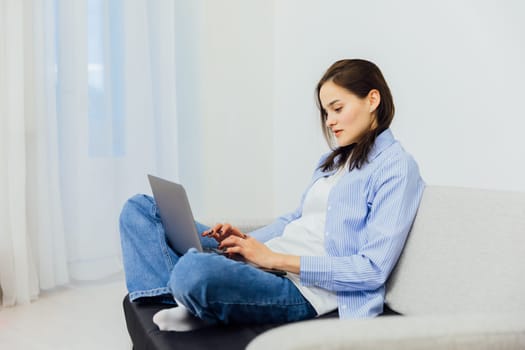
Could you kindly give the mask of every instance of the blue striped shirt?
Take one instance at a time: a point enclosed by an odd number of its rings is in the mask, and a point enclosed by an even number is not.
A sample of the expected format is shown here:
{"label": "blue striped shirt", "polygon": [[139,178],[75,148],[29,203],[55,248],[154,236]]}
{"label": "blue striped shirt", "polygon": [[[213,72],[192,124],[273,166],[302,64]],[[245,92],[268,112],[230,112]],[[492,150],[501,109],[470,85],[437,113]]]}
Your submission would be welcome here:
{"label": "blue striped shirt", "polygon": [[[337,293],[339,314],[341,318],[360,318],[376,316],[382,312],[385,292],[385,283],[400,255],[412,224],[424,189],[424,184],[415,161],[394,138],[391,130],[387,129],[377,137],[367,162],[361,168],[346,172],[330,192],[328,199],[324,239],[327,256],[300,256],[300,280],[303,285],[320,287]],[[304,194],[301,203],[295,211],[279,218],[271,224],[251,233],[253,237],[263,242],[282,234],[286,225],[301,216]],[[324,172],[317,168],[305,194],[316,180],[324,176],[331,176],[336,170]]]}

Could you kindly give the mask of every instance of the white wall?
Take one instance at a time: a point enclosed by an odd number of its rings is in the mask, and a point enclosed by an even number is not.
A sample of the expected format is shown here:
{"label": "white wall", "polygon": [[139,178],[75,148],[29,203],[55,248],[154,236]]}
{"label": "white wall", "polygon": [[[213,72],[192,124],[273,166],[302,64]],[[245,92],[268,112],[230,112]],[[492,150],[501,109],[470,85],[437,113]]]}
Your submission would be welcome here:
{"label": "white wall", "polygon": [[[408,0],[389,1],[301,0],[198,0],[189,5],[194,11],[192,16],[184,16],[194,30],[197,49],[186,51],[186,61],[177,59],[178,70],[193,69],[194,75],[179,73],[179,118],[194,118],[180,128],[185,143],[182,152],[191,151],[190,156],[181,157],[181,179],[195,195],[199,214],[208,217],[268,217],[294,209],[319,157],[327,149],[321,136],[314,96],[315,85],[326,68],[335,60],[346,57],[358,57],[370,59],[379,65],[391,87],[397,108],[393,129],[396,136],[419,163],[423,175],[428,184],[477,187],[525,191],[525,141],[519,134],[525,126],[525,112],[520,108],[525,91],[525,3],[518,0],[493,1],[430,1]],[[180,89],[190,84],[186,93]]]}
{"label": "white wall", "polygon": [[201,220],[246,220],[271,215],[273,202],[272,185],[272,160],[273,64],[273,2],[265,0],[206,0],[190,1],[178,0],[177,5],[179,22],[177,49],[178,101],[179,136],[182,141],[180,156],[180,180],[186,187],[197,218]]}

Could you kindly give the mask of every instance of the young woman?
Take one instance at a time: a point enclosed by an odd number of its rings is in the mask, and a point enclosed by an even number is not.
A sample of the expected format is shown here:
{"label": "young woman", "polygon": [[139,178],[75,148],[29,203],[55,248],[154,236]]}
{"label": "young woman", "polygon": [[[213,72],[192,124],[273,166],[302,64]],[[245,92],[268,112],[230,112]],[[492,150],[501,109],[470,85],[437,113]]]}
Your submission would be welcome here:
{"label": "young woman", "polygon": [[278,276],[217,254],[200,253],[192,249],[182,256],[177,256],[167,245],[159,215],[153,198],[142,195],[134,196],[125,205],[120,218],[122,247],[127,286],[131,301],[158,300],[180,305],[155,315],[155,321],[161,329],[172,329],[170,323],[184,311],[208,323],[282,323],[312,318],[337,309],[341,318],[374,317],[382,312],[385,292],[385,282],[399,257],[417,210],[424,188],[417,164],[395,139],[389,127],[394,115],[393,98],[384,77],[376,65],[366,60],[350,59],[336,62],[329,68],[319,82],[316,89],[322,129],[332,151],[322,157],[315,169],[312,180],[295,211],[279,218],[271,224],[248,234],[242,232],[229,224],[218,224],[211,229],[196,222],[204,246],[221,248],[232,254],[240,254],[249,262],[263,267],[288,271],[285,276]]}

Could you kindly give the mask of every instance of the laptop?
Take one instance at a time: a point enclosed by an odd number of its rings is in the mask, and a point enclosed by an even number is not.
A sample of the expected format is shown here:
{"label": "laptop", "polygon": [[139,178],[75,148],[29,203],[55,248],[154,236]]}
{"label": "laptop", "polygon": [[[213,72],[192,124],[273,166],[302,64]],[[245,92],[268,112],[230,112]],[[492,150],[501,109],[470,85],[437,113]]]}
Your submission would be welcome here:
{"label": "laptop", "polygon": [[[230,257],[224,251],[213,248],[203,248],[201,242],[186,192],[182,185],[148,174],[148,178],[154,198],[158,208],[169,246],[177,253],[181,255],[185,254],[190,248],[195,248],[200,252],[215,253]],[[269,269],[255,266],[260,269],[281,276],[286,275],[285,271],[273,269]],[[234,260],[242,260],[242,257],[238,256]]]}

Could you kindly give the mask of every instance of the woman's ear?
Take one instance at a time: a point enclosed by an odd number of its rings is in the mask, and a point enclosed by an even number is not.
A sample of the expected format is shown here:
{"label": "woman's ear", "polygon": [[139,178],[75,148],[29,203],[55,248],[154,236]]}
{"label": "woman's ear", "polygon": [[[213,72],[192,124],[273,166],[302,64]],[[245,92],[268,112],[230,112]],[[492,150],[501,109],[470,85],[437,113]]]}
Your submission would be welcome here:
{"label": "woman's ear", "polygon": [[367,98],[369,102],[370,108],[370,113],[374,113],[378,107],[380,103],[381,99],[380,92],[376,89],[372,89],[368,94]]}

